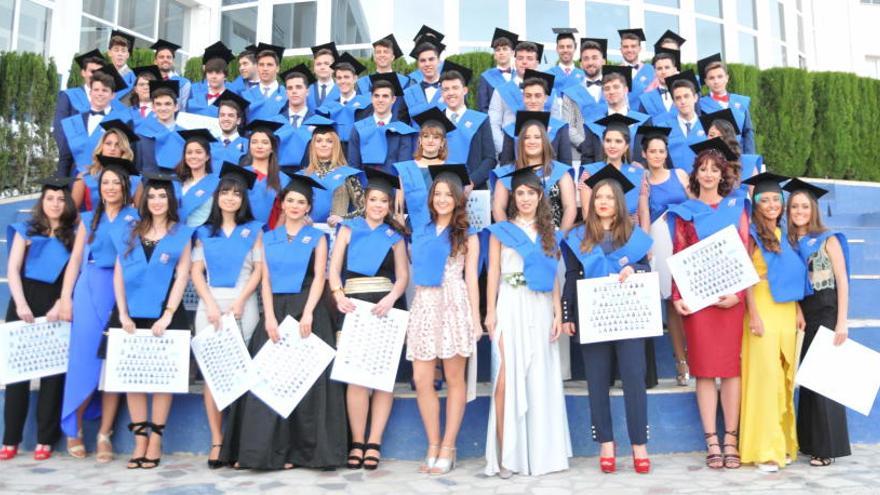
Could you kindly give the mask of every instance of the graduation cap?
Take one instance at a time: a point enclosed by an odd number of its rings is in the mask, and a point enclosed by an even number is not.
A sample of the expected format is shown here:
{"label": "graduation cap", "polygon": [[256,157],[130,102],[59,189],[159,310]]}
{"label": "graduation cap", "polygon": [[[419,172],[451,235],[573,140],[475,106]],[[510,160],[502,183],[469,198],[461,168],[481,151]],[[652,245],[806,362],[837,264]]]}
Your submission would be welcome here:
{"label": "graduation cap", "polygon": [[686,39],[682,37],[677,33],[671,30],[667,29],[658,39],[654,44],[655,52],[665,50],[661,46],[664,40],[672,40],[677,44],[679,48],[686,42]]}
{"label": "graduation cap", "polygon": [[632,35],[637,36],[640,41],[646,41],[646,37],[644,32],[642,28],[631,28],[627,29],[619,29],[618,32],[622,40],[624,35]]}
{"label": "graduation cap", "polygon": [[353,68],[356,75],[358,75],[362,73],[366,70],[366,66],[361,63],[352,55],[348,52],[345,52],[340,55],[336,57],[334,62],[331,66],[334,70],[338,69],[338,66],[343,63],[348,64]]}
{"label": "graduation cap", "polygon": [[170,184],[176,181],[178,181],[178,177],[174,173],[154,172],[144,172],[143,174],[145,185],[146,187],[155,183],[164,184],[162,183]]}
{"label": "graduation cap", "polygon": [[691,70],[687,70],[665,78],[666,87],[671,91],[673,83],[679,80],[684,80],[688,81],[692,83],[696,92],[699,93],[701,87],[693,71]]}
{"label": "graduation cap", "polygon": [[74,57],[75,60],[82,70],[86,68],[87,60],[91,59],[95,59],[100,60],[100,64],[104,65],[104,58],[100,51],[94,48],[92,51],[86,52]]}
{"label": "graduation cap", "polygon": [[154,92],[161,89],[166,89],[170,90],[174,95],[176,99],[179,95],[179,80],[165,80],[161,79],[149,81],[149,87],[151,98]]}
{"label": "graduation cap", "polygon": [[364,171],[367,178],[367,184],[366,189],[373,189],[381,191],[393,197],[393,189],[400,189],[400,182],[399,177],[385,172],[379,169],[371,167],[365,167]]}
{"label": "graduation cap", "polygon": [[196,128],[198,129],[179,130],[178,133],[184,140],[186,142],[193,140],[202,140],[208,143],[217,142],[217,140],[209,130],[205,128]]}
{"label": "graduation cap", "polygon": [[309,203],[311,204],[315,188],[324,190],[326,189],[322,184],[312,177],[307,175],[297,173],[300,169],[300,167],[285,167],[280,170],[290,178],[290,182],[285,188],[299,193],[306,197]]}
{"label": "graduation cap", "polygon": [[717,53],[701,59],[697,61],[697,65],[698,73],[701,79],[705,80],[706,76],[706,67],[713,63],[718,63],[722,62],[722,57],[720,53]]}
{"label": "graduation cap", "polygon": [[458,183],[462,187],[470,183],[470,179],[467,168],[464,164],[445,164],[441,165],[429,165],[428,167],[432,180],[436,181],[437,179],[442,178],[450,179]]}
{"label": "graduation cap", "polygon": [[446,73],[452,71],[458,72],[464,79],[464,83],[466,87],[469,84],[472,78],[473,74],[473,70],[447,59],[443,63],[443,69],[441,75]]}
{"label": "graduation cap", "polygon": [[378,81],[382,81],[383,80],[388,82],[392,85],[393,89],[393,94],[398,97],[403,95],[403,91],[396,73],[392,72],[387,73],[374,73],[369,76],[372,86]]}
{"label": "graduation cap", "polygon": [[628,66],[608,65],[607,64],[602,66],[602,72],[603,78],[609,74],[614,73],[620,74],[625,79],[628,91],[632,89],[632,68]]}
{"label": "graduation cap", "polygon": [[335,132],[335,128],[336,122],[328,117],[319,114],[315,114],[305,119],[302,124],[314,127],[313,134],[321,134],[329,132]]}
{"label": "graduation cap", "polygon": [[733,113],[729,107],[712,113],[705,113],[699,116],[700,121],[704,130],[708,132],[709,129],[714,121],[719,120],[727,121],[733,127],[735,134],[739,135],[741,131],[740,130]]}
{"label": "graduation cap", "polygon": [[443,40],[445,36],[444,34],[426,25],[422,25],[422,26],[413,39],[417,44],[422,37],[429,37],[433,38],[438,42]]}
{"label": "graduation cap", "polygon": [[269,51],[273,52],[276,56],[277,60],[280,62],[283,57],[284,52],[286,48],[279,46],[261,42],[257,44],[255,52],[258,54],[265,51]]}
{"label": "graduation cap", "polygon": [[524,72],[522,86],[524,86],[527,80],[536,78],[544,81],[547,87],[547,92],[548,96],[552,91],[554,87],[555,77],[554,75],[544,72],[530,69],[526,69]]}
{"label": "graduation cap", "polygon": [[603,38],[581,38],[581,53],[583,52],[585,44],[590,42],[598,44],[600,46],[600,50],[602,54],[603,59],[607,59],[607,54],[608,40]]}
{"label": "graduation cap", "polygon": [[540,63],[543,58],[544,49],[545,49],[544,45],[541,43],[536,42],[532,42],[536,47],[537,48],[536,57],[537,61]]}
{"label": "graduation cap", "polygon": [[331,42],[318,45],[310,47],[313,57],[316,56],[319,51],[324,50],[329,50],[332,54],[335,61],[339,58],[339,53],[336,46],[335,42]]}
{"label": "graduation cap", "polygon": [[577,28],[565,27],[560,27],[556,28],[552,28],[553,33],[557,35],[556,40],[558,43],[560,40],[568,38],[576,42],[575,34],[578,33]]}
{"label": "graduation cap", "polygon": [[162,39],[159,39],[149,47],[157,52],[167,49],[173,54],[182,47],[181,46],[166,40]]}
{"label": "graduation cap", "polygon": [[761,193],[770,192],[775,192],[782,194],[782,189],[780,183],[790,179],[790,177],[780,175],[770,172],[763,172],[742,181],[742,183],[754,186],[752,194],[754,197]]}
{"label": "graduation cap", "polygon": [[798,178],[792,178],[782,189],[792,194],[799,191],[803,191],[812,195],[817,200],[829,192],[828,190],[809,183]]}
{"label": "graduation cap", "polygon": [[709,150],[715,150],[719,152],[724,156],[726,160],[731,161],[737,160],[738,156],[730,148],[722,138],[718,137],[706,140],[690,145],[691,150],[696,154],[699,154],[704,151]]}
{"label": "graduation cap", "polygon": [[456,127],[453,122],[447,118],[444,111],[435,106],[428,109],[412,117],[414,121],[422,126],[429,122],[435,122],[445,129],[447,133],[452,132]]}
{"label": "graduation cap", "polygon": [[668,137],[672,130],[670,127],[663,127],[647,125],[642,125],[637,128],[636,135],[642,135],[645,139],[654,136],[661,136]]}
{"label": "graduation cap", "polygon": [[416,40],[414,48],[409,54],[412,58],[417,59],[421,53],[430,49],[437,50],[438,54],[443,52],[446,48],[446,45],[441,42],[437,39],[429,35],[425,35]]}
{"label": "graduation cap", "polygon": [[139,140],[137,134],[133,132],[132,128],[120,119],[113,119],[111,120],[102,120],[99,125],[107,132],[111,129],[115,129],[125,134],[130,144]]}
{"label": "graduation cap", "polygon": [[515,190],[522,185],[530,185],[539,190],[543,190],[543,179],[536,174],[536,169],[542,167],[542,165],[535,166],[527,167],[517,169],[502,176],[503,179],[509,177],[511,180],[511,191]]}
{"label": "graduation cap", "polygon": [[629,126],[638,123],[639,121],[622,114],[614,113],[593,122],[596,124],[602,126],[609,130],[617,130],[624,133],[625,135],[629,135]]}
{"label": "graduation cap", "polygon": [[519,37],[516,33],[500,28],[496,27],[493,33],[491,43],[493,46],[498,41],[502,39],[508,40],[513,47],[519,42]]}
{"label": "graduation cap", "polygon": [[655,56],[663,53],[671,55],[673,59],[673,63],[675,67],[679,70],[681,69],[681,54],[680,50],[671,49],[667,48],[658,48],[655,52]]}
{"label": "graduation cap", "polygon": [[114,37],[120,37],[126,40],[128,45],[128,49],[129,51],[133,50],[135,40],[135,36],[117,29],[111,30],[110,36],[111,40]]}
{"label": "graduation cap", "polygon": [[113,81],[114,91],[118,91],[127,88],[127,83],[112,64],[105,64],[99,69],[93,72],[98,73],[103,73],[109,76]]}
{"label": "graduation cap", "polygon": [[281,81],[286,81],[291,74],[296,73],[303,75],[307,80],[306,86],[313,84],[317,81],[315,75],[311,72],[306,64],[300,63],[294,67],[285,71],[280,74]]}
{"label": "graduation cap", "polygon": [[120,172],[127,176],[135,176],[140,174],[133,161],[120,157],[113,157],[102,155],[97,155],[96,157],[103,169],[111,169],[115,171]]}
{"label": "graduation cap", "polygon": [[49,176],[36,180],[35,183],[42,186],[43,190],[49,189],[56,190],[65,190],[74,182],[79,179],[73,177],[61,176]]}
{"label": "graduation cap", "polygon": [[223,93],[212,102],[212,105],[219,107],[224,101],[228,102],[230,101],[236,103],[242,112],[249,106],[250,102],[236,93],[226,88]]}
{"label": "graduation cap", "polygon": [[245,46],[241,53],[254,53],[254,55],[257,51],[257,46],[253,44],[248,44],[250,45]]}
{"label": "graduation cap", "polygon": [[206,64],[209,60],[217,58],[221,59],[228,64],[233,60],[234,56],[233,52],[221,41],[219,41],[205,48],[202,57],[202,65]]}
{"label": "graduation cap", "polygon": [[519,136],[521,132],[527,123],[534,121],[542,125],[546,131],[546,129],[549,125],[550,113],[541,111],[537,112],[520,110],[516,112],[515,129],[515,135]]}
{"label": "graduation cap", "polygon": [[392,46],[393,55],[395,60],[403,56],[403,53],[394,35],[390,34],[372,43],[375,48],[376,44],[382,41],[389,41]]}
{"label": "graduation cap", "polygon": [[277,130],[283,126],[284,124],[280,122],[260,119],[256,119],[248,123],[243,129],[252,133],[259,131],[265,131],[271,135]]}
{"label": "graduation cap", "polygon": [[136,67],[131,70],[134,72],[136,78],[138,78],[145,74],[149,74],[153,75],[155,80],[163,80],[159,67],[156,65],[146,65],[144,66]]}
{"label": "graduation cap", "polygon": [[220,178],[229,177],[240,181],[245,185],[247,189],[252,189],[256,183],[257,177],[256,173],[238,165],[224,160],[219,175]]}
{"label": "graduation cap", "polygon": [[608,164],[596,173],[591,175],[585,180],[585,184],[593,190],[599,182],[605,180],[612,180],[617,182],[620,186],[624,194],[633,189],[636,186],[621,172],[615,167],[615,166]]}

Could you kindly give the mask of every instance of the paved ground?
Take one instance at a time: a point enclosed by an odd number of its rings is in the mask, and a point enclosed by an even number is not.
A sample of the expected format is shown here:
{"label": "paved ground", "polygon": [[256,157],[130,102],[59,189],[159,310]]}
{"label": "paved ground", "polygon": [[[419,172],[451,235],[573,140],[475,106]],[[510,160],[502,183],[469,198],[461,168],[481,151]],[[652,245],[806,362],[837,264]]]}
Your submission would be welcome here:
{"label": "paved ground", "polygon": [[91,494],[114,493],[138,494],[143,493],[179,494],[264,493],[308,494],[341,493],[403,494],[408,493],[439,493],[498,494],[527,493],[543,495],[599,492],[618,494],[727,493],[880,493],[880,445],[854,446],[854,455],[826,468],[811,468],[803,457],[777,474],[763,474],[748,465],[736,471],[714,471],[703,466],[701,455],[696,453],[653,456],[654,472],[649,475],[635,475],[630,459],[618,458],[620,472],[613,475],[599,474],[596,457],[574,458],[571,470],[537,478],[515,476],[508,481],[482,475],[483,461],[475,459],[464,461],[450,475],[433,477],[416,473],[416,462],[386,461],[374,472],[340,470],[335,473],[298,469],[292,471],[260,473],[227,469],[211,471],[205,467],[205,457],[186,455],[167,456],[159,468],[151,471],[127,471],[121,458],[108,465],[97,465],[92,457],[79,462],[63,454],[41,463],[31,460],[30,453],[0,464],[0,494],[69,493]]}

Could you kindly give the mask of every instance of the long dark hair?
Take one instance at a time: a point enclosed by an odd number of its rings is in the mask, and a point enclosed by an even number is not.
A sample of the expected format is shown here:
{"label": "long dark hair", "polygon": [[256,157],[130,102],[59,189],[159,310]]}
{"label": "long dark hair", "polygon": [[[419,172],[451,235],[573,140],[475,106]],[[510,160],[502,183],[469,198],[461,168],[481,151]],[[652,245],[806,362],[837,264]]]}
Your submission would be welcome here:
{"label": "long dark hair", "polygon": [[760,211],[759,199],[762,194],[780,194],[780,201],[784,205],[782,194],[769,191],[755,195],[751,215],[751,222],[754,227],[758,237],[766,250],[770,252],[777,253],[781,252],[781,244],[775,233],[775,228],[780,226],[785,212],[780,212],[780,215],[776,218],[774,228],[767,227],[767,219],[762,211]]}
{"label": "long dark hair", "polygon": [[449,225],[450,231],[449,235],[451,247],[450,256],[467,253],[467,239],[469,227],[466,205],[466,199],[462,187],[458,181],[453,179],[448,178],[443,175],[439,175],[433,182],[428,194],[428,205],[432,222],[437,222],[438,214],[433,205],[433,198],[437,185],[441,183],[446,184],[449,188],[453,197],[454,203],[451,220]]}
{"label": "long dark hair", "polygon": [[[555,256],[558,251],[557,244],[555,238],[555,226],[550,205],[548,200],[542,188],[530,183],[525,183],[516,188],[526,187],[538,193],[539,199],[535,214],[535,227],[537,232],[540,237],[543,250],[549,256]],[[515,190],[511,192],[512,198],[508,201],[507,212],[508,218],[513,219],[517,217],[519,213],[515,198]]]}
{"label": "long dark hair", "polygon": [[205,224],[210,228],[210,234],[212,237],[218,235],[222,227],[223,221],[223,216],[222,211],[219,206],[219,200],[220,194],[228,191],[232,191],[239,194],[242,200],[241,204],[235,215],[235,222],[237,226],[248,222],[254,220],[254,216],[251,209],[249,199],[247,187],[240,180],[226,176],[221,179],[213,195],[213,202],[209,216]]}
{"label": "long dark hair", "polygon": [[182,181],[190,180],[193,176],[191,169],[186,163],[186,150],[189,145],[195,143],[202,147],[206,154],[207,158],[205,165],[205,170],[206,174],[212,174],[211,155],[210,144],[203,138],[196,137],[188,139],[185,143],[180,161],[178,163],[175,168],[176,176]]}
{"label": "long dark hair", "polygon": [[[408,229],[401,223],[394,219],[393,215],[395,200],[394,196],[381,189],[375,188],[370,188],[369,186],[365,189],[364,202],[366,206],[367,197],[371,191],[380,192],[389,198],[389,207],[383,220],[384,223],[403,236],[407,236],[409,233]],[[362,216],[366,217],[366,207]]]}
{"label": "long dark hair", "polygon": [[741,159],[742,151],[734,128],[731,123],[723,119],[717,119],[712,122],[710,126],[715,128],[719,132],[724,142],[730,149],[736,155],[737,159],[732,161],[728,161],[729,166],[727,174],[729,177],[731,184],[738,185],[742,182],[742,170]]}
{"label": "long dark hair", "polygon": [[[108,169],[104,168],[99,176],[98,181],[99,195],[100,197],[100,186],[103,178],[106,173],[111,173],[117,176],[122,185],[122,206],[124,207],[131,197],[130,190],[130,180],[127,174],[114,169]],[[100,220],[106,210],[102,196],[100,200],[95,208],[91,222],[90,227],[91,232],[88,239],[90,245],[94,240]]]}
{"label": "long dark hair", "polygon": [[608,133],[614,131],[619,132],[622,136],[625,143],[626,149],[621,158],[621,163],[631,163],[631,158],[630,133],[629,128],[622,128],[618,126],[613,127],[609,126],[605,128],[602,134],[602,142],[599,148],[599,154],[597,155],[602,161],[606,160],[606,156],[604,150],[604,141]]}
{"label": "long dark hair", "polygon": [[248,154],[243,165],[252,165],[253,159],[251,152],[252,147],[250,142],[256,134],[265,134],[269,139],[272,150],[268,159],[267,174],[266,180],[268,187],[276,191],[276,193],[280,193],[282,189],[280,179],[280,168],[278,160],[278,142],[276,137],[273,133],[260,129],[251,133],[249,140]]}
{"label": "long dark hair", "polygon": [[49,237],[54,236],[63,244],[68,251],[72,248],[75,239],[78,214],[77,208],[71,197],[70,191],[66,189],[62,189],[64,196],[64,208],[59,219],[59,225],[53,230],[49,219],[46,215],[43,209],[43,202],[47,192],[50,188],[44,187],[39,199],[32,208],[31,217],[27,222],[27,233],[28,237],[37,235]]}
{"label": "long dark hair", "polygon": [[179,223],[178,206],[172,182],[160,181],[156,181],[145,185],[138,208],[140,219],[135,225],[130,234],[127,247],[124,256],[128,256],[133,250],[138,237],[143,237],[152,227],[153,219],[148,207],[149,193],[150,189],[157,190],[164,190],[167,195],[168,204],[167,219],[167,231],[170,232]]}
{"label": "long dark hair", "polygon": [[593,193],[591,197],[587,215],[584,221],[585,229],[585,234],[580,247],[582,253],[588,252],[601,243],[604,237],[604,229],[595,207],[597,193],[602,186],[609,186],[615,199],[615,217],[611,225],[612,244],[615,249],[627,243],[633,231],[633,223],[628,213],[626,204],[625,195],[620,185],[616,180],[605,179],[598,182],[592,189]]}

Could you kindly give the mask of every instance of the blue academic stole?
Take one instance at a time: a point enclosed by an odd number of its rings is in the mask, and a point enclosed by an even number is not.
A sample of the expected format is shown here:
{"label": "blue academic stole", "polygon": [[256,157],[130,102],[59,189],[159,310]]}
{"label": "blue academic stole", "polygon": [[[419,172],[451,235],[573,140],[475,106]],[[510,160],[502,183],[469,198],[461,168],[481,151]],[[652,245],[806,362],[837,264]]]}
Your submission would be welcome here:
{"label": "blue academic stole", "polygon": [[523,95],[520,85],[512,79],[511,80],[496,88],[495,89],[499,94],[509,109],[513,112],[525,109]]}
{"label": "blue academic stole", "polygon": [[647,255],[653,242],[649,235],[637,227],[633,228],[632,233],[626,244],[606,255],[597,243],[590,252],[581,252],[581,244],[585,234],[585,225],[581,224],[570,231],[563,240],[582,265],[584,278],[596,278],[618,273],[627,265],[636,263]]}
{"label": "blue academic stole", "polygon": [[258,119],[264,119],[268,120],[277,115],[287,106],[287,102],[286,91],[283,85],[279,84],[278,88],[267,97],[263,95],[259,83],[253,87],[245,91],[241,96],[249,101],[250,103],[247,109],[247,121],[248,123]]}
{"label": "blue academic stole", "polygon": [[351,231],[351,237],[347,252],[347,270],[365,276],[374,276],[384,260],[389,250],[399,241],[403,239],[401,235],[387,224],[382,224],[372,229],[363,217],[358,217],[343,222]]}
{"label": "blue academic stole", "polygon": [[220,141],[210,143],[211,147],[212,167],[215,174],[219,174],[223,162],[226,161],[236,164],[238,164],[240,160],[247,152],[249,143],[247,139],[239,135],[235,140],[231,141],[229,145],[225,145]]}
{"label": "blue academic stole", "polygon": [[212,227],[207,225],[199,227],[196,231],[196,237],[202,244],[204,255],[205,263],[211,287],[231,288],[235,286],[247,255],[252,250],[262,228],[262,224],[255,220],[235,226],[228,238],[222,229],[218,229],[216,235],[211,235]]}
{"label": "blue academic stole", "polygon": [[71,88],[64,90],[72,107],[79,113],[85,112],[89,111],[91,105],[85,90],[82,86]]}
{"label": "blue academic stole", "polygon": [[[545,194],[549,194],[554,185],[567,174],[571,174],[573,168],[555,160],[551,162],[552,168],[549,176],[542,180]],[[512,188],[512,178],[503,176],[510,173],[516,169],[514,164],[500,165],[490,172],[490,187],[494,192],[495,183],[500,180],[503,186],[509,190]],[[538,168],[536,174],[543,179],[543,168]]]}
{"label": "blue academic stole", "polygon": [[[619,170],[635,187],[625,193],[625,197],[628,213],[633,214],[637,211],[642,181],[645,171],[643,168],[637,167],[631,164],[622,164]],[[607,166],[610,166],[605,162],[594,162],[584,167],[590,175],[594,175]]]}
{"label": "blue academic stole", "polygon": [[316,82],[308,86],[307,103],[308,108],[316,108],[330,101],[335,101],[339,99],[340,95],[339,89],[337,85],[333,83],[333,86],[326,94],[324,99],[319,102],[320,83]]}
{"label": "blue academic stole", "polygon": [[[91,135],[88,133],[87,126],[88,115],[81,113],[66,118],[61,121],[62,130],[67,140],[69,148],[79,171],[93,162],[92,154],[105,131],[100,125],[96,126]],[[108,122],[114,120],[120,120],[126,123],[131,123],[130,113],[126,110],[120,110],[116,108],[111,108],[109,113],[101,121]]]}
{"label": "blue academic stole", "polygon": [[[756,171],[760,172],[763,165],[763,159],[762,155],[756,154],[742,154],[740,157],[740,163],[742,168],[741,173],[741,178],[744,180],[754,176]],[[746,189],[749,186],[745,185]]]}
{"label": "blue academic stole", "polygon": [[360,139],[361,162],[369,164],[372,163],[385,163],[388,154],[387,139],[386,132],[395,132],[402,135],[409,135],[417,132],[416,130],[404,123],[399,121],[393,120],[380,128],[376,123],[375,118],[371,115],[355,123],[354,126],[358,131]]}
{"label": "blue academic stole", "polygon": [[730,225],[737,227],[743,212],[746,207],[746,199],[740,196],[732,194],[721,200],[717,208],[713,208],[707,204],[697,199],[690,199],[677,205],[670,206],[668,210],[668,220],[670,224],[670,230],[674,233],[674,217],[678,216],[683,220],[693,222],[698,239],[702,240]]}
{"label": "blue academic stole", "polygon": [[156,163],[159,167],[169,169],[175,168],[182,158],[185,145],[185,140],[176,132],[182,128],[176,125],[170,130],[157,120],[153,112],[136,127],[135,132],[141,136],[155,140],[155,155]]}
{"label": "blue academic stole", "polygon": [[338,101],[331,101],[325,99],[324,104],[316,110],[319,113],[326,113],[335,123],[335,128],[340,140],[344,142],[349,140],[355,122],[356,112],[372,105],[369,97],[362,95],[357,95],[343,105]]}
{"label": "blue academic stole", "polygon": [[436,228],[432,221],[419,227],[414,226],[412,237],[412,273],[414,285],[421,286],[436,287],[442,284],[446,261],[451,253],[451,245],[448,226],[437,235]]}
{"label": "blue academic stole", "polygon": [[[258,179],[255,183],[253,188],[248,191],[249,199],[252,211],[256,220],[267,225],[277,194],[288,184],[290,180],[286,174],[279,174],[280,187],[278,192],[268,186],[268,178]],[[253,166],[247,166],[246,169],[254,171]]]}
{"label": "blue academic stole", "polygon": [[180,195],[180,201],[181,205],[179,213],[181,219],[186,220],[194,211],[200,207],[207,201],[212,198],[213,194],[219,183],[219,175],[208,174],[187,190],[187,192]]}
{"label": "blue academic stole", "polygon": [[312,226],[304,225],[292,240],[288,241],[286,227],[283,223],[279,226],[263,235],[265,255],[264,261],[269,269],[270,282],[273,294],[295,294],[301,292],[303,281],[307,272],[310,259],[321,238],[326,234]]}
{"label": "blue academic stole", "polygon": [[695,124],[690,130],[688,136],[683,133],[679,124],[677,112],[671,112],[666,114],[665,118],[658,118],[656,125],[670,127],[671,131],[668,140],[668,154],[675,168],[679,168],[690,174],[696,155],[690,147],[692,145],[706,140],[706,134],[699,120],[697,120]]}
{"label": "blue academic stole", "polygon": [[493,89],[497,89],[499,86],[508,82],[504,77],[503,73],[496,67],[485,70],[481,75]]}
{"label": "blue academic stole", "polygon": [[757,233],[755,226],[751,225],[749,231],[752,238],[756,245],[760,250],[767,267],[767,278],[772,296],[775,302],[779,303],[803,300],[806,288],[804,281],[807,276],[807,265],[789,243],[783,231],[779,244],[781,251],[777,253],[767,250]]}
{"label": "blue academic stole", "polygon": [[278,138],[279,143],[278,148],[278,159],[280,164],[299,164],[303,162],[304,155],[312,136],[309,126],[303,125],[297,127],[287,124],[277,130],[275,134]]}
{"label": "blue academic stole", "polygon": [[571,74],[566,75],[562,67],[555,65],[545,72],[554,75],[554,79],[553,90],[561,91],[570,86],[582,83],[585,77],[585,73],[581,68],[573,67]]}
{"label": "blue academic stole", "polygon": [[[748,112],[750,105],[750,98],[743,95],[728,93],[729,98],[728,107],[733,114],[738,127],[742,131],[745,121],[746,112]],[[723,105],[715,101],[710,95],[706,95],[699,98],[699,106],[703,113],[713,113],[724,109]],[[741,133],[738,137],[741,139]]]}
{"label": "blue academic stole", "polygon": [[427,197],[430,184],[426,168],[422,168],[413,160],[395,163],[393,166],[397,173],[403,189],[406,207],[409,215],[411,225],[416,226],[424,225],[430,222],[430,214],[428,208]]}
{"label": "blue academic stole", "polygon": [[[93,210],[100,201],[100,195],[98,179],[101,173],[97,175],[86,172],[82,177],[83,182],[88,189],[90,202],[91,203]],[[84,201],[80,211],[84,211],[85,207],[85,203]]]}
{"label": "blue academic stole", "polygon": [[563,95],[568,97],[576,103],[583,116],[590,115],[596,112],[593,107],[604,102],[604,97],[601,93],[598,101],[589,93],[583,84],[569,86],[562,91]]}
{"label": "blue academic stole", "polygon": [[24,277],[29,279],[51,284],[55,282],[61,274],[69,259],[71,253],[57,237],[49,237],[37,234],[28,237],[27,231],[29,227],[27,222],[17,222],[7,226],[7,257],[12,248],[15,234],[19,235],[24,241],[31,241],[26,250]]}
{"label": "blue academic stole", "polygon": [[347,166],[341,166],[333,169],[323,177],[318,176],[317,174],[307,173],[305,169],[298,170],[297,174],[311,177],[323,185],[325,189],[314,188],[312,207],[309,215],[316,222],[322,223],[326,221],[331,212],[332,200],[335,192],[339,187],[343,187],[346,181],[350,176],[359,175],[363,185],[366,181],[363,171]]}
{"label": "blue academic stole", "polygon": [[632,88],[630,88],[631,93],[637,96],[643,93],[647,87],[655,77],[655,72],[652,65],[646,63],[641,66],[632,79]]}
{"label": "blue academic stole", "polygon": [[[808,267],[810,257],[814,255],[828,238],[832,236],[836,236],[843,252],[845,262],[847,279],[849,279],[851,273],[850,264],[850,257],[847,238],[843,233],[831,231],[827,231],[819,233],[807,235],[799,239],[796,249],[804,264]],[[809,279],[809,272],[806,273],[806,294],[810,296],[813,292],[812,282]]]}
{"label": "blue academic stole", "polygon": [[[206,82],[203,81],[192,84],[190,96],[187,102],[187,106],[186,111],[192,113],[217,118],[220,108],[212,104],[208,103],[207,96],[209,88]],[[223,89],[219,93],[223,94]],[[229,88],[224,88],[224,90]]]}
{"label": "blue academic stole", "polygon": [[468,109],[459,118],[455,129],[446,135],[447,145],[449,153],[447,159],[448,163],[466,163],[469,156],[471,143],[473,138],[484,122],[488,119],[488,115],[484,113]]}
{"label": "blue academic stole", "polygon": [[162,314],[164,301],[178,261],[183,251],[191,241],[193,230],[182,223],[176,223],[155,247],[151,257],[148,261],[139,236],[134,239],[135,245],[129,254],[124,254],[128,248],[129,230],[124,228],[120,235],[113,237],[122,271],[129,315],[134,318],[159,318]]}
{"label": "blue academic stole", "polygon": [[[649,115],[655,117],[666,113],[670,111],[666,109],[663,99],[658,88],[639,95],[639,100]],[[674,104],[670,109],[670,110],[674,108]]]}
{"label": "blue academic stole", "polygon": [[[130,206],[125,206],[111,222],[105,211],[100,219],[92,242],[84,245],[82,269],[90,262],[101,268],[114,268],[117,254],[113,239],[118,232],[123,230],[139,218],[137,210]],[[91,225],[95,211],[81,213],[81,222],[86,231],[86,241],[92,233]]]}
{"label": "blue academic stole", "polygon": [[508,221],[488,225],[486,228],[504,245],[515,250],[523,260],[523,274],[530,290],[544,292],[552,291],[557,271],[558,262],[555,256],[548,256],[543,249],[540,235],[536,235],[534,243],[521,228]]}
{"label": "blue academic stole", "polygon": [[417,115],[433,107],[437,107],[441,102],[442,91],[438,87],[432,98],[429,102],[424,91],[419,83],[410,86],[404,90],[403,97],[408,109],[410,116]]}

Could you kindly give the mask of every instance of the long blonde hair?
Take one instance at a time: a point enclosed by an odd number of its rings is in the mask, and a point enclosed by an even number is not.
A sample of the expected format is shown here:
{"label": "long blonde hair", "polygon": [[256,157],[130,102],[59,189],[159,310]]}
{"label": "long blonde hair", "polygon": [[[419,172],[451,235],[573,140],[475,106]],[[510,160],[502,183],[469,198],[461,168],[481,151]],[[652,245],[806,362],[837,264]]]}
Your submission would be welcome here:
{"label": "long blonde hair", "polygon": [[547,178],[552,170],[552,162],[555,158],[551,141],[545,127],[537,121],[530,121],[525,123],[518,137],[515,165],[516,170],[530,167],[526,156],[524,135],[533,127],[537,127],[541,135],[542,143],[541,159],[543,176]]}
{"label": "long blonde hair", "polygon": [[[344,154],[338,134],[332,130],[325,131],[317,131],[313,134],[313,138],[319,135],[333,135],[333,147],[330,159],[330,168],[331,170],[348,164]],[[315,174],[320,161],[314,146],[309,146],[309,163],[306,169],[307,173]]]}
{"label": "long blonde hair", "polygon": [[605,230],[596,211],[595,204],[598,191],[604,186],[609,186],[613,194],[615,202],[615,216],[611,225],[612,243],[615,248],[625,245],[633,231],[633,223],[628,212],[624,193],[617,180],[605,179],[598,182],[594,187],[585,221],[585,234],[581,244],[581,253],[590,251],[603,240]]}
{"label": "long blonde hair", "polygon": [[103,168],[97,158],[97,156],[102,154],[102,148],[108,136],[112,134],[116,136],[119,141],[119,145],[123,150],[121,158],[132,161],[134,160],[134,154],[127,136],[123,131],[115,128],[109,129],[102,135],[92,153],[92,164],[88,169],[88,173],[94,175],[100,172]]}

